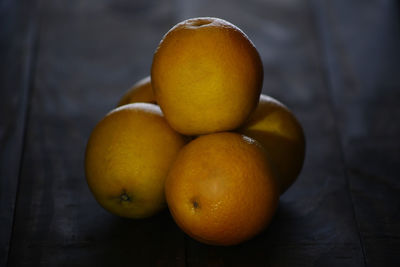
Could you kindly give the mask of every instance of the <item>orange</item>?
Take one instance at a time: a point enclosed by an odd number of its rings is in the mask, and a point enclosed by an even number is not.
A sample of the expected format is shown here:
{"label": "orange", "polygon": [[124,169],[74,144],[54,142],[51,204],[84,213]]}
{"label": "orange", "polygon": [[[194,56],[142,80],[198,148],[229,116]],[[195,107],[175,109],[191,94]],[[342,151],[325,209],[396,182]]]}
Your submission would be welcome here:
{"label": "orange", "polygon": [[127,104],[139,102],[152,103],[156,103],[154,94],[152,89],[150,76],[147,76],[136,83],[127,91],[125,93],[121,98],[118,104],[118,106],[126,105]]}
{"label": "orange", "polygon": [[168,206],[174,219],[181,229],[194,239],[208,244],[219,245],[234,245],[249,239],[262,231],[270,222],[277,207],[279,192],[271,167],[268,163],[265,152],[258,142],[248,137],[235,133],[224,132],[200,136],[192,141],[181,150],[173,164],[166,180],[165,189]]}
{"label": "orange", "polygon": [[86,179],[93,195],[100,205],[110,212],[123,217],[140,218],[151,216],[165,207],[164,182],[171,164],[181,148],[185,143],[185,139],[168,125],[159,107],[153,104],[141,103],[136,103],[119,107],[107,114],[96,126],[91,134],[86,147],[85,164]]}
{"label": "orange", "polygon": [[256,107],[263,83],[263,68],[261,58],[255,47],[246,34],[233,24],[218,18],[203,17],[186,20],[174,26],[163,38],[154,54],[151,71],[152,86],[156,99],[172,128],[185,135],[197,135],[234,129],[242,124]]}
{"label": "orange", "polygon": [[266,150],[272,163],[275,167],[279,178],[281,193],[284,193],[294,182],[298,176],[302,168],[305,154],[305,137],[301,125],[291,111],[287,107],[277,100],[271,97],[261,94],[258,106],[247,122],[237,131],[260,142]]}

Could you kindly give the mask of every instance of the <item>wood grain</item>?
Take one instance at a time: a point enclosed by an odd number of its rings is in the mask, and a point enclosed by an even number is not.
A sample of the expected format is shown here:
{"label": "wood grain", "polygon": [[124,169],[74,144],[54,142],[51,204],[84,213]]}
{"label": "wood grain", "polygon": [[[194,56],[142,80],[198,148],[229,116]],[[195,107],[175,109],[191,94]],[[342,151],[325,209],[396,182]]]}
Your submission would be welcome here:
{"label": "wood grain", "polygon": [[[399,141],[400,131],[400,51],[400,21],[397,1],[370,1],[361,5],[356,3],[345,1],[327,1],[323,3],[314,1],[324,47],[324,55],[329,77],[330,92],[335,109],[341,140],[341,146],[356,216],[361,238],[365,252],[367,266],[400,266],[400,179],[400,145]],[[348,10],[357,10],[359,15],[355,16]]]}
{"label": "wood grain", "polygon": [[27,118],[29,93],[30,89],[35,57],[37,17],[35,11],[36,5],[35,1],[3,1],[0,6],[0,110],[0,266],[5,266],[7,261],[14,219],[15,203],[17,195],[21,161],[23,153],[24,135]]}

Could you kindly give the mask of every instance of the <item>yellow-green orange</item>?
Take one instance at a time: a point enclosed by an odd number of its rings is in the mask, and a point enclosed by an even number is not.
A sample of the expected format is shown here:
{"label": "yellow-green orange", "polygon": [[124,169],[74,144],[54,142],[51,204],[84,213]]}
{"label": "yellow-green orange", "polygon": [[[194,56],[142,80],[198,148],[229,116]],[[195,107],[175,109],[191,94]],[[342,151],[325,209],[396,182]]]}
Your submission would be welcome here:
{"label": "yellow-green orange", "polygon": [[87,182],[94,196],[101,206],[110,212],[123,217],[140,218],[151,216],[165,207],[164,182],[170,167],[180,149],[185,143],[185,139],[168,125],[159,107],[153,104],[141,103],[135,103],[122,106],[108,113],[95,127],[87,143],[85,159],[85,169]]}

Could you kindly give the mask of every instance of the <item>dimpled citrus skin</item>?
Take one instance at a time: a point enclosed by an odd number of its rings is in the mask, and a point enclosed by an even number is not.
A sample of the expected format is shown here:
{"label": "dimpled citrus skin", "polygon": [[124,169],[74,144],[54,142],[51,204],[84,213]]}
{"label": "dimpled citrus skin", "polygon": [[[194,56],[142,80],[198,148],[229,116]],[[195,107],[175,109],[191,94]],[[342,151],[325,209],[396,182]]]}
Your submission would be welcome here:
{"label": "dimpled citrus skin", "polygon": [[301,125],[291,111],[287,107],[277,100],[266,95],[261,95],[257,108],[247,121],[238,131],[239,132],[257,140],[264,147],[268,154],[270,160],[277,172],[282,194],[292,185],[298,176],[302,168],[305,155],[305,137]]}
{"label": "dimpled citrus skin", "polygon": [[246,35],[238,28],[225,20],[207,17],[190,19],[182,22],[173,27],[163,38],[154,54],[151,72],[152,84],[156,99],[171,126],[179,132],[188,135],[196,135],[235,129],[243,123],[257,105],[263,82],[263,68],[261,59],[255,47]]}
{"label": "dimpled citrus skin", "polygon": [[154,96],[151,84],[151,80],[150,76],[147,76],[136,83],[128,90],[125,93],[121,98],[118,104],[118,106],[120,106],[132,103],[141,102],[147,103],[151,103],[155,104],[156,103],[155,96]]}
{"label": "dimpled citrus skin", "polygon": [[265,151],[254,139],[234,133],[224,132],[200,136],[192,141],[181,150],[168,175],[165,186],[167,203],[173,218],[183,231],[196,240],[209,244],[218,245],[234,245],[249,239],[262,231],[269,223],[274,214],[277,207],[279,192],[274,176],[266,158]]}
{"label": "dimpled citrus skin", "polygon": [[149,217],[165,207],[164,182],[171,164],[181,148],[185,143],[185,138],[173,130],[167,123],[159,107],[153,104],[135,103],[116,108],[105,116],[95,127],[87,143],[85,158],[85,171],[88,184],[93,194],[100,205],[110,212],[123,217],[136,218]]}

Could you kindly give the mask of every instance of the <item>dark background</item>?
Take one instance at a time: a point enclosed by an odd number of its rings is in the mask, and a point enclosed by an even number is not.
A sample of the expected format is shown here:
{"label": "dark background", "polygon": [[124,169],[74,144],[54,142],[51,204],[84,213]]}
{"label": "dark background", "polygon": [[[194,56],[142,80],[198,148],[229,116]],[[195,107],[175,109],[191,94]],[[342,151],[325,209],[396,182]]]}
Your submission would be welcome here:
{"label": "dark background", "polygon": [[[233,1],[139,0],[0,0],[0,266],[205,266],[400,266],[400,26],[398,1],[393,0],[269,0]],[[184,235],[172,220],[167,211],[147,220],[126,220],[109,214],[97,204],[89,191],[84,177],[83,160],[86,142],[93,127],[117,102],[125,90],[149,73],[153,52],[165,32],[180,20],[196,16],[214,16],[223,18],[239,26],[254,42],[262,57],[265,75],[263,92],[277,98],[291,108],[303,125],[307,140],[307,153],[304,168],[297,182],[281,197],[279,209],[270,227],[255,239],[234,247],[214,247],[201,244]]]}

